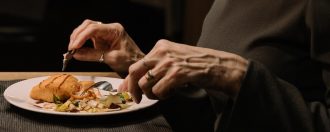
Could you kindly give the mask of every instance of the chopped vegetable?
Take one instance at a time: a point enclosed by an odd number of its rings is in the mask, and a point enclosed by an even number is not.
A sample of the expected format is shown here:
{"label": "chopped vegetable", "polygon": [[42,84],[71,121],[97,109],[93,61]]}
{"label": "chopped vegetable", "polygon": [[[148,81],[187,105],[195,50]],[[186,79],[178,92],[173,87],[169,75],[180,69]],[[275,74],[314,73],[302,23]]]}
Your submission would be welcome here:
{"label": "chopped vegetable", "polygon": [[72,102],[69,100],[68,100],[63,104],[59,104],[57,108],[55,109],[56,111],[65,112],[68,110],[69,106]]}
{"label": "chopped vegetable", "polygon": [[125,109],[131,106],[131,104],[127,104],[127,102],[132,102],[132,99],[129,93],[125,92],[119,93],[113,92],[109,92],[109,94],[103,95],[101,95],[99,90],[95,89],[93,89],[86,91],[88,92],[84,95],[80,95],[81,91],[72,94],[71,98],[65,97],[54,96],[54,103],[45,103],[42,108],[56,110],[54,111],[65,112],[85,112],[89,113],[102,112],[115,111]]}

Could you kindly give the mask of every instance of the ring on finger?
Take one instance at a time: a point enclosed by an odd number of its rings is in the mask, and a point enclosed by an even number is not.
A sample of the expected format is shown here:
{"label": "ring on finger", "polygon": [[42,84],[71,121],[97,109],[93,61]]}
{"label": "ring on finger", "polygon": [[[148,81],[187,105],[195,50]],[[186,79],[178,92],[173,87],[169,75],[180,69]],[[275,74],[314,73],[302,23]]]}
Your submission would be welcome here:
{"label": "ring on finger", "polygon": [[145,78],[149,81],[155,78],[156,77],[152,74],[151,70],[148,70],[147,74],[146,74]]}
{"label": "ring on finger", "polygon": [[103,51],[98,61],[101,63],[105,62],[104,61],[104,53]]}

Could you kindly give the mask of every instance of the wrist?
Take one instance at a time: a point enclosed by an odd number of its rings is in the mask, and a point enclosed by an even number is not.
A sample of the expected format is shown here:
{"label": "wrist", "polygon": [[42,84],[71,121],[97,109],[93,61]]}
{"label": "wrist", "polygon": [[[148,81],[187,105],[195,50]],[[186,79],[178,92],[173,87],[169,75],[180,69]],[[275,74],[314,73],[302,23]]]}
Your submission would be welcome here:
{"label": "wrist", "polygon": [[240,91],[241,86],[248,68],[248,60],[244,59],[245,58],[234,56],[236,57],[220,58],[220,60],[222,60],[219,65],[213,68],[208,72],[211,82],[208,87],[211,89],[214,89],[222,92],[232,98],[236,98]]}
{"label": "wrist", "polygon": [[238,77],[236,83],[233,84],[231,88],[227,88],[226,94],[230,97],[235,100],[237,97],[239,93],[242,86],[242,84],[245,79],[249,64],[249,61],[244,59],[241,64],[239,70],[240,68],[240,73],[236,73],[236,74],[240,74],[236,76]]}

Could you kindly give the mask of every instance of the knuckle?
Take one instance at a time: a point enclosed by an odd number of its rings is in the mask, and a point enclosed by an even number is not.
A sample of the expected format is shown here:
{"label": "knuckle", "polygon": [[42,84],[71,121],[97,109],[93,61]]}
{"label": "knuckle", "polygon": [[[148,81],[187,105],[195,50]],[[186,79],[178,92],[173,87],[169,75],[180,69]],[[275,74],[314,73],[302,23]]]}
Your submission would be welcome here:
{"label": "knuckle", "polygon": [[86,24],[92,23],[92,20],[88,19],[86,19],[82,22],[84,23],[88,23]]}
{"label": "knuckle", "polygon": [[165,39],[161,39],[156,42],[159,44],[165,44],[169,42],[169,41]]}
{"label": "knuckle", "polygon": [[163,47],[167,45],[168,41],[169,40],[161,39],[157,41],[155,45],[155,47]]}
{"label": "knuckle", "polygon": [[124,58],[124,56],[122,56],[122,54],[118,51],[111,51],[111,59],[114,63],[119,62],[125,59],[127,58]]}
{"label": "knuckle", "polygon": [[119,23],[112,23],[112,24],[116,30],[117,29],[119,32],[123,32],[125,30],[123,26]]}
{"label": "knuckle", "polygon": [[131,65],[131,67],[130,65],[128,70],[129,74],[133,74],[135,69],[134,66],[134,64]]}
{"label": "knuckle", "polygon": [[136,64],[132,64],[128,69],[129,74],[133,76],[133,77],[137,75],[136,70],[137,70],[136,66],[137,68]]}
{"label": "knuckle", "polygon": [[156,52],[161,54],[165,54],[169,51],[169,47],[168,47],[167,43],[159,42],[157,42],[155,46]]}
{"label": "knuckle", "polygon": [[89,28],[92,30],[93,30],[97,29],[98,25],[99,24],[90,24],[86,27]]}
{"label": "knuckle", "polygon": [[173,65],[174,61],[172,58],[167,58],[163,60],[162,67],[171,67]]}

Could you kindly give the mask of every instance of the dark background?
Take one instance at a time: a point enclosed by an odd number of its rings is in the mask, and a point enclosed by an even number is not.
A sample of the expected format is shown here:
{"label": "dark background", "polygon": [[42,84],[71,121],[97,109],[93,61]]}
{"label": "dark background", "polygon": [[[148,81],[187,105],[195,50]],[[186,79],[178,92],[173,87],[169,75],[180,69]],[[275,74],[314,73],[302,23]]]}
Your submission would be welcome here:
{"label": "dark background", "polygon": [[[90,19],[100,21],[104,23],[117,22],[122,24],[130,35],[145,53],[149,51],[157,40],[164,38],[169,39],[176,42],[194,44],[198,38],[202,20],[208,10],[211,0],[205,1],[203,5],[197,0],[186,1],[182,0],[158,0],[159,2],[148,3],[148,1],[138,0],[92,0],[19,0],[2,0],[0,3],[0,45],[1,49],[0,56],[0,71],[61,71],[63,55],[67,50],[67,46],[69,41],[69,37],[74,28],[81,24],[86,19]],[[68,66],[67,71],[112,71],[107,65],[94,62],[83,62],[72,60]],[[88,41],[86,45],[92,45]]]}

